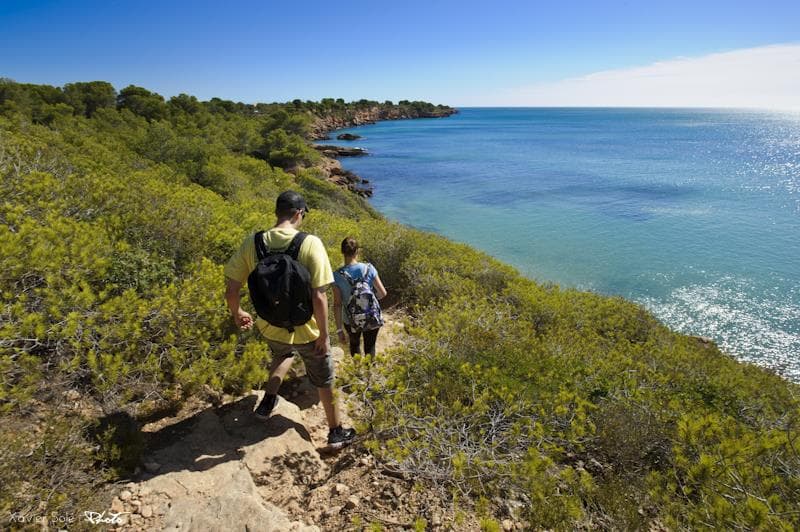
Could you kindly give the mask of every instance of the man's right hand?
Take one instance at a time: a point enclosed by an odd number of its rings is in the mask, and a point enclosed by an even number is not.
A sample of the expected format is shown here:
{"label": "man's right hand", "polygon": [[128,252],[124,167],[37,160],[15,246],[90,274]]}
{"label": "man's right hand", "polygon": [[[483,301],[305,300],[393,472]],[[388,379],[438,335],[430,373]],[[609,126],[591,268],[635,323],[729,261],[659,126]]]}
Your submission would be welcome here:
{"label": "man's right hand", "polygon": [[329,342],[329,338],[327,334],[321,334],[315,341],[315,357],[322,358],[328,355],[330,346]]}
{"label": "man's right hand", "polygon": [[242,330],[248,330],[252,328],[254,321],[251,315],[245,311],[240,309],[238,312],[233,315],[234,320],[237,326]]}

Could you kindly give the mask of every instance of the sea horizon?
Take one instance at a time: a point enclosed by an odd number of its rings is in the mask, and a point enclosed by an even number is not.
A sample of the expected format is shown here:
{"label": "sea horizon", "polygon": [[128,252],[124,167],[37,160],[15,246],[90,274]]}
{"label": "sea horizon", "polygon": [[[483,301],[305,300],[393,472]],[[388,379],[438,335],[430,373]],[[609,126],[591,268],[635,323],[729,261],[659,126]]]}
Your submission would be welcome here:
{"label": "sea horizon", "polygon": [[[589,105],[577,106],[557,106],[535,105],[514,106],[512,105],[469,105],[460,106],[454,105],[453,108],[457,110],[464,109],[506,109],[535,110],[539,109],[544,110],[579,110],[584,109],[607,110],[663,110],[686,111],[720,111],[733,112],[737,111],[752,112],[800,113],[800,107],[794,108],[741,107],[678,106],[593,106]],[[348,131],[354,128],[345,128],[340,131]]]}

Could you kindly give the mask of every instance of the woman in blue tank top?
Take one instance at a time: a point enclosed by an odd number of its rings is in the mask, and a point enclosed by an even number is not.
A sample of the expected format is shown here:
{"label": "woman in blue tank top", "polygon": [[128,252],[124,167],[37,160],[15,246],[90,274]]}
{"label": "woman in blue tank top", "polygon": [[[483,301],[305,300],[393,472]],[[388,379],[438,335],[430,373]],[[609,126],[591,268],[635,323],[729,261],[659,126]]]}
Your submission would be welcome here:
{"label": "woman in blue tank top", "polygon": [[[334,272],[334,313],[339,341],[343,344],[349,338],[350,354],[361,353],[361,340],[362,334],[364,339],[363,353],[374,355],[377,336],[380,327],[363,330],[355,324],[351,324],[347,306],[351,299],[354,283],[363,280],[378,300],[386,296],[386,290],[374,266],[368,263],[358,262],[359,250],[358,242],[353,237],[347,237],[342,241],[341,248],[344,259],[344,265]],[[380,312],[379,306],[376,311]]]}

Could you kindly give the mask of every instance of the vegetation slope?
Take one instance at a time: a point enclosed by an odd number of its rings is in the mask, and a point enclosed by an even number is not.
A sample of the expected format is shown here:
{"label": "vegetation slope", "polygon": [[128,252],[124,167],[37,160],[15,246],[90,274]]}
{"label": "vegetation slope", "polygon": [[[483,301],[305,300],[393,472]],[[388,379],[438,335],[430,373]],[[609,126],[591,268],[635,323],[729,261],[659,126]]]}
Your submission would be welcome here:
{"label": "vegetation slope", "polygon": [[410,341],[370,363],[357,360],[344,377],[364,404],[362,424],[373,452],[390,466],[485,516],[487,530],[510,512],[533,528],[697,528],[796,529],[800,527],[799,388],[762,369],[737,362],[713,346],[670,331],[639,306],[625,300],[535,283],[495,260],[468,247],[385,220],[358,197],[321,179],[317,153],[305,142],[316,120],[367,106],[394,106],[362,101],[349,104],[335,100],[250,105],[182,95],[169,99],[133,85],[118,92],[105,82],[73,83],[60,88],[0,81],[0,86],[0,425],[0,515],[79,513],[101,494],[98,485],[127,476],[137,464],[142,441],[138,426],[193,394],[245,391],[265,380],[267,351],[257,335],[235,331],[224,305],[222,264],[246,233],[271,225],[275,195],[289,187],[303,193],[313,210],[305,227],[321,237],[333,258],[344,235],[356,236],[409,317]]}

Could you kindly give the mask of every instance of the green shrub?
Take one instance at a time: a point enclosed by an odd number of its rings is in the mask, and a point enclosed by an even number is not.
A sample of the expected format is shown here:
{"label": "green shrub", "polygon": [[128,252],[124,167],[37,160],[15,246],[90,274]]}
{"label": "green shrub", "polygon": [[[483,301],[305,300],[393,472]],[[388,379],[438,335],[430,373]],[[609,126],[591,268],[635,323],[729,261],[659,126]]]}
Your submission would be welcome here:
{"label": "green shrub", "polygon": [[286,169],[297,167],[307,167],[312,165],[320,160],[320,156],[314,149],[310,147],[302,137],[293,133],[288,133],[282,129],[275,129],[265,137],[264,150],[267,159],[270,164]]}
{"label": "green shrub", "polygon": [[11,528],[13,515],[49,517],[71,516],[80,521],[86,508],[107,508],[110,501],[102,488],[103,484],[112,478],[104,468],[98,467],[94,450],[86,435],[91,423],[73,416],[65,416],[56,409],[47,409],[37,412],[47,417],[47,422],[38,424],[17,416],[4,416],[0,431],[0,513],[4,526]]}

